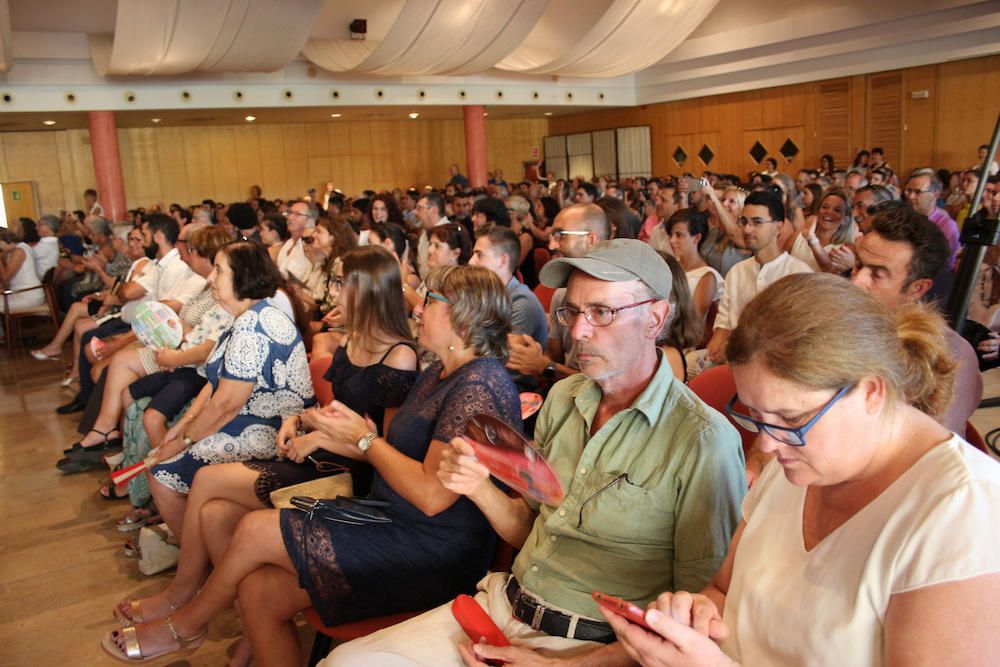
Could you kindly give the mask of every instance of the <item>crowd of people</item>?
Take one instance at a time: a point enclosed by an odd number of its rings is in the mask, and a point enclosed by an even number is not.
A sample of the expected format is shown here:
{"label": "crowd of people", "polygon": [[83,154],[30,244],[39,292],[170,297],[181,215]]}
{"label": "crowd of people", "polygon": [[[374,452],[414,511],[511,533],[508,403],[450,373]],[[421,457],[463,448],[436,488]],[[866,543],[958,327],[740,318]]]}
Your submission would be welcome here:
{"label": "crowd of people", "polygon": [[[255,185],[246,202],[155,205],[110,223],[92,191],[85,211],[18,221],[0,235],[0,276],[11,290],[52,282],[64,317],[55,338],[31,353],[40,363],[71,358],[64,385],[75,394],[58,412],[79,417],[79,435],[55,465],[64,475],[145,464],[131,480],[101,483],[97,492],[130,507],[117,521],[128,555],[142,557],[136,530],[163,522],[180,545],[176,574],[164,591],[114,606],[118,627],[99,638],[106,652],[121,661],[140,661],[198,646],[216,615],[235,604],[243,627],[231,664],[301,665],[295,616],[312,607],[327,626],[406,611],[423,614],[333,649],[324,665],[761,665],[991,664],[1000,650],[991,622],[1000,606],[1000,540],[989,516],[1000,501],[999,464],[965,441],[968,420],[982,398],[982,371],[997,364],[1000,324],[999,253],[992,248],[977,277],[964,338],[942,319],[976,185],[986,179],[981,215],[996,218],[1000,200],[996,169],[974,167],[954,173],[920,167],[900,180],[876,147],[842,170],[825,154],[819,168],[784,174],[773,157],[746,178],[708,172],[667,178],[554,179],[508,183],[498,169],[484,188],[473,188],[454,164],[446,186],[346,196],[332,184],[297,200],[266,199]],[[523,498],[493,478],[468,441],[465,430],[477,415],[489,415],[526,434],[553,469],[565,492],[558,504]],[[184,334],[173,348],[141,343],[131,326],[151,301],[176,312]],[[512,645],[472,642],[452,615],[451,601],[469,592]],[[736,388],[726,405],[687,384],[703,373]],[[595,591],[640,605],[640,618],[620,616],[595,602]],[[517,551],[510,573],[487,571],[501,539]],[[543,397],[539,413],[522,417],[522,395]],[[288,492],[322,502],[288,501]]]}

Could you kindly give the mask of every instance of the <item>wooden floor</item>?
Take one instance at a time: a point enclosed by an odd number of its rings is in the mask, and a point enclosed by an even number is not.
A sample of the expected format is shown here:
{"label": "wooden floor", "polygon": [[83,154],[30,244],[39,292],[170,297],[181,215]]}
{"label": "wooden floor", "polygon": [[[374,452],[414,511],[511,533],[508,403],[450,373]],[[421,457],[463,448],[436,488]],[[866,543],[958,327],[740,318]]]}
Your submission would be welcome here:
{"label": "wooden floor", "polygon": [[[147,595],[165,587],[170,573],[149,577],[139,574],[135,561],[125,557],[121,548],[129,534],[117,532],[113,522],[127,511],[127,501],[106,502],[96,492],[104,471],[65,476],[54,468],[63,448],[78,439],[75,430],[79,415],[58,416],[53,408],[71,399],[73,393],[59,386],[62,370],[57,362],[37,362],[20,350],[12,363],[6,351],[0,348],[0,665],[10,667],[115,664],[99,647],[100,636],[115,625],[110,611],[115,603],[129,595]],[[212,623],[208,639],[193,655],[164,657],[153,665],[224,665],[239,633],[239,622],[231,610]],[[1000,408],[979,409],[972,420],[983,435],[1000,425]],[[985,374],[986,397],[1000,396],[1000,368]],[[305,648],[311,645],[310,629],[302,628]]]}
{"label": "wooden floor", "polygon": [[[151,594],[165,587],[172,573],[148,577],[138,572],[136,561],[125,557],[121,546],[132,533],[119,533],[113,523],[128,511],[128,501],[104,501],[96,491],[108,470],[65,476],[54,467],[64,448],[79,439],[75,431],[80,415],[58,416],[53,408],[72,399],[72,392],[58,385],[63,373],[59,362],[37,362],[20,349],[12,363],[6,349],[0,348],[0,666],[17,667],[106,665],[120,664],[105,655],[100,646],[101,634],[116,627],[111,611],[115,603],[127,596]],[[239,632],[239,621],[231,610],[213,621],[207,641],[193,654],[165,656],[151,665],[225,665]],[[311,645],[311,629],[302,628],[306,653]]]}

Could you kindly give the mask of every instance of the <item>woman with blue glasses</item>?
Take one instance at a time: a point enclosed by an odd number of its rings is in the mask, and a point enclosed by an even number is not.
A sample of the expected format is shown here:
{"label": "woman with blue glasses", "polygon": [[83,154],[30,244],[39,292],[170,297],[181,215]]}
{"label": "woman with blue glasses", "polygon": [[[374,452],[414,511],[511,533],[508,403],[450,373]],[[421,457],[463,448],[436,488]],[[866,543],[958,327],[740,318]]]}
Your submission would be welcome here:
{"label": "woman with blue glasses", "polygon": [[955,370],[944,339],[944,321],[930,309],[913,303],[893,314],[848,282],[832,275],[799,274],[777,281],[747,305],[726,347],[744,414],[730,402],[727,411],[741,426],[760,433],[760,448],[774,456],[746,498],[740,523],[723,566],[702,593],[663,593],[644,615],[652,632],[611,613],[605,614],[631,656],[644,665],[852,665],[994,665],[1000,652],[1000,635],[993,626],[1000,610],[1000,536],[994,515],[1000,504],[1000,465],[928,416],[949,401]]}

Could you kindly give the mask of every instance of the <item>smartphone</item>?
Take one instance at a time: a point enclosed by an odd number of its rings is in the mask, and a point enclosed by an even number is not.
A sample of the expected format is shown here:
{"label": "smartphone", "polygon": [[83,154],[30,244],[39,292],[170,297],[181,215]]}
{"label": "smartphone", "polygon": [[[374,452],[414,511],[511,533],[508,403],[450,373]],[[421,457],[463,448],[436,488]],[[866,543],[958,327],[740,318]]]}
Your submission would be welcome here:
{"label": "smartphone", "polygon": [[[482,640],[487,644],[493,646],[509,646],[510,642],[499,628],[486,612],[472,597],[463,594],[458,596],[453,603],[451,609],[456,620],[472,641],[478,643]],[[490,665],[500,665],[504,662],[497,660],[487,660],[486,663]]]}
{"label": "smartphone", "polygon": [[594,591],[591,597],[602,607],[625,618],[630,622],[638,625],[650,631],[655,632],[647,623],[645,619],[645,610],[635,604],[623,600],[617,597]]}

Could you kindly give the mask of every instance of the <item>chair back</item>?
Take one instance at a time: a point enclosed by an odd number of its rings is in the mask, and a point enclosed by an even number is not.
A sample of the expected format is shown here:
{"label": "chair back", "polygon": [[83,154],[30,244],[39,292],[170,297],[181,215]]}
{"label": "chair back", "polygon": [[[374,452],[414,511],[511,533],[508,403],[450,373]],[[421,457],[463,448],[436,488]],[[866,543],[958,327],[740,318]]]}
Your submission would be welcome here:
{"label": "chair back", "polygon": [[312,358],[309,364],[310,374],[314,391],[318,404],[324,406],[329,404],[334,398],[332,387],[329,381],[325,380],[323,376],[330,367],[333,357],[329,355]]}
{"label": "chair back", "polygon": [[[726,405],[736,392],[736,387],[730,365],[720,365],[705,370],[690,381],[688,385],[692,391],[708,405],[724,415],[736,428],[741,437],[745,456],[749,454],[753,443],[757,439],[757,434],[743,429],[730,419],[725,410]],[[736,409],[745,411],[746,407],[739,400],[736,404]]]}
{"label": "chair back", "polygon": [[982,436],[971,422],[967,420],[965,434],[965,440],[976,448],[985,453],[989,453],[985,442]]}
{"label": "chair back", "polygon": [[543,266],[550,260],[551,254],[547,248],[534,248],[532,252],[536,271],[540,271]]}
{"label": "chair back", "polygon": [[534,288],[533,292],[539,300],[544,310],[548,313],[555,290],[556,289],[548,287],[541,283],[540,283]]}

